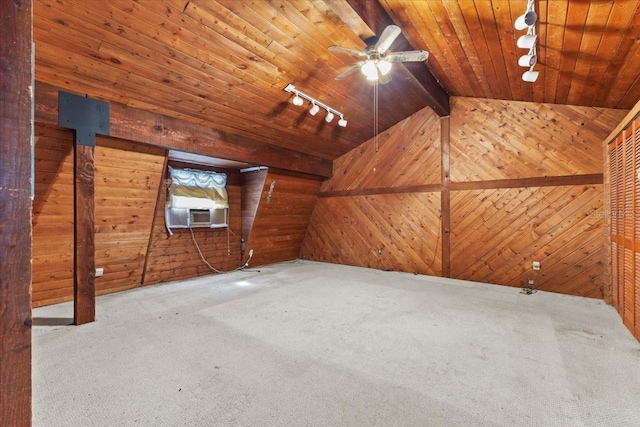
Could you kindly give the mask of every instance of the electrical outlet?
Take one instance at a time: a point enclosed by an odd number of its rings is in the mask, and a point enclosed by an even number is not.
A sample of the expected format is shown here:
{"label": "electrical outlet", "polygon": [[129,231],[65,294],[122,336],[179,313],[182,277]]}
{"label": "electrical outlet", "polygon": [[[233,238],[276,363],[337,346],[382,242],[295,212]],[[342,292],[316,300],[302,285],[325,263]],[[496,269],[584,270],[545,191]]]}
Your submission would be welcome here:
{"label": "electrical outlet", "polygon": [[537,270],[536,271],[540,270],[540,262],[536,261],[533,261],[532,266],[533,270]]}
{"label": "electrical outlet", "polygon": [[104,272],[104,268],[96,268],[95,271],[95,277],[99,277],[103,276]]}

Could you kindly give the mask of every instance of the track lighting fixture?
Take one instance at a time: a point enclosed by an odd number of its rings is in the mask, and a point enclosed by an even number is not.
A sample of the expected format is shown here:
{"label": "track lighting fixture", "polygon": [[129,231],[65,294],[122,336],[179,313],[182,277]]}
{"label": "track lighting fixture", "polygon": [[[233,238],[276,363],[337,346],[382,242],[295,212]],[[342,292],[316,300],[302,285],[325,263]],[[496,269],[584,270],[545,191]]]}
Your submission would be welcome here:
{"label": "track lighting fixture", "polygon": [[527,0],[527,11],[516,19],[514,26],[516,30],[523,30],[527,29],[527,33],[518,38],[516,44],[518,48],[528,49],[528,53],[522,56],[518,60],[518,66],[531,68],[522,75],[523,82],[535,82],[539,76],[539,72],[534,70],[537,60],[536,46],[537,38],[535,24],[537,21],[537,15],[534,9],[534,4],[535,0]]}
{"label": "track lighting fixture", "polygon": [[[325,119],[327,123],[332,122],[335,116],[339,116],[338,125],[341,127],[347,127],[347,122],[342,113],[322,103],[308,95],[302,92],[297,90],[293,84],[289,84],[282,90],[293,94],[292,103],[297,106],[302,106],[305,99],[311,103],[311,107],[309,110],[309,115],[315,116],[321,108],[325,109],[327,113]],[[373,68],[377,79],[377,73],[376,64],[373,64]],[[384,71],[380,68],[380,64],[377,65],[381,73]],[[379,61],[383,63],[387,61]]]}

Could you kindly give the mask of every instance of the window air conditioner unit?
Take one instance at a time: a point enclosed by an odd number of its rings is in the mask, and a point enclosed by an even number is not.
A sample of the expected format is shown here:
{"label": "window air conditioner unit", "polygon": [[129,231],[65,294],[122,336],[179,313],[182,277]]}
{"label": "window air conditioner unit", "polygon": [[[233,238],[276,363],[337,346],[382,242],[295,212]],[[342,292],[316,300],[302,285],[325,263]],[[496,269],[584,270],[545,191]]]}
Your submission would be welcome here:
{"label": "window air conditioner unit", "polygon": [[228,226],[228,208],[197,209],[185,208],[173,208],[167,205],[165,209],[165,221],[168,228],[223,228]]}

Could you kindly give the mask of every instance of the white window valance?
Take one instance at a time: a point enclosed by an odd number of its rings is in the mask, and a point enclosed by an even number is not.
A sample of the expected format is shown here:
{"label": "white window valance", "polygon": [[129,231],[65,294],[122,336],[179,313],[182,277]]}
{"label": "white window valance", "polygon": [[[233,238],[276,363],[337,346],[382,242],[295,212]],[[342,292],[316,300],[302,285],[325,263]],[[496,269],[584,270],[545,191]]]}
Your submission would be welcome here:
{"label": "white window valance", "polygon": [[169,198],[168,203],[170,208],[211,209],[219,209],[228,207],[228,200],[226,188],[227,178],[227,174],[210,171],[205,171],[185,168],[181,169],[173,168],[169,166],[169,170],[171,181],[169,188]]}

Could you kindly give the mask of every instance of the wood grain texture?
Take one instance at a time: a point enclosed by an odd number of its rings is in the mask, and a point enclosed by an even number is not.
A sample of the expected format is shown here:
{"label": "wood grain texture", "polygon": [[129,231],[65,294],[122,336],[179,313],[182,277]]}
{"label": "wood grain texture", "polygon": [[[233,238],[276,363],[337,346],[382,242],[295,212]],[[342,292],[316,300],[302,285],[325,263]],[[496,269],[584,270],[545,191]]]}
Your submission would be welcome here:
{"label": "wood grain texture", "polygon": [[187,279],[211,274],[215,274],[202,260],[194,243],[194,239],[200,249],[205,260],[218,271],[229,271],[239,267],[242,261],[240,248],[242,228],[241,195],[240,178],[236,176],[230,178],[227,187],[229,202],[229,228],[214,229],[198,228],[193,228],[193,238],[189,229],[173,229],[173,236],[168,235],[165,224],[164,212],[167,195],[167,188],[165,184],[155,214],[156,218],[150,238],[152,240],[148,256],[147,269],[144,274],[145,280],[144,285]]}
{"label": "wood grain texture", "polygon": [[104,268],[104,275],[96,280],[96,294],[100,295],[139,286],[143,283],[142,279],[153,219],[155,215],[159,188],[163,179],[165,154],[164,150],[107,137],[98,136],[96,151],[96,194],[95,257],[96,267]]}
{"label": "wood grain texture", "polygon": [[451,182],[482,181],[519,178],[602,173],[601,143],[624,116],[627,111],[533,103],[517,102],[455,97],[452,101],[451,132]]}
{"label": "wood grain texture", "polygon": [[31,275],[30,255],[31,251],[32,171],[31,161],[33,156],[31,111],[33,106],[31,61],[32,49],[32,1],[14,2],[0,2],[0,14],[2,21],[0,28],[0,85],[2,92],[0,99],[0,350],[0,426],[27,427],[31,425],[31,373],[31,334],[32,316],[30,291]]}
{"label": "wood grain texture", "polygon": [[[274,145],[265,144],[263,140],[252,139],[211,128],[128,106],[115,102],[110,102],[110,137],[133,141],[164,149],[170,149],[232,160],[277,167],[327,177],[331,175],[331,161],[317,157]],[[59,88],[41,83],[36,83],[36,121],[53,125],[57,124],[57,98]]]}
{"label": "wood grain texture", "polygon": [[391,188],[420,185],[441,184],[440,136],[440,124],[438,116],[429,109],[423,109],[394,127],[392,131],[383,132],[379,136],[379,152],[372,148],[371,144],[365,144],[334,161],[334,176],[323,184],[322,192],[333,191],[378,188]]}
{"label": "wood grain texture", "polygon": [[250,265],[261,265],[290,260],[298,258],[302,244],[318,194],[322,182],[318,180],[289,174],[283,171],[270,169],[267,174],[262,189],[253,225],[246,243],[246,252],[253,249],[254,255]]}
{"label": "wood grain texture", "polygon": [[[417,265],[438,275],[446,275],[446,259],[429,269],[424,268],[426,248],[415,249],[411,235],[421,242],[438,243],[437,259],[447,251],[442,233],[450,229],[450,277],[521,287],[530,277],[538,288],[568,294],[602,298],[605,273],[603,201],[602,142],[626,112],[599,108],[571,107],[546,104],[453,98],[452,113],[448,125],[439,119],[431,125],[441,142],[428,158],[422,157],[435,145],[425,138],[421,139],[406,129],[421,129],[420,122],[426,127],[431,116],[419,113],[385,132],[385,138],[395,143],[382,143],[377,153],[372,140],[337,160],[333,178],[325,182],[304,242],[301,256],[316,260],[414,272]],[[386,159],[402,169],[403,164],[413,165],[413,156],[426,163],[432,159],[438,165],[437,174],[428,179],[439,183],[425,185],[422,174],[406,174],[400,188],[392,176],[386,182],[382,175],[371,178],[364,173],[376,159]],[[532,261],[542,262],[542,270],[533,274]],[[382,254],[393,260],[386,263],[379,258],[377,250],[383,246]],[[535,128],[524,130],[526,120],[534,122]],[[398,205],[397,213],[386,211],[388,205]],[[450,153],[445,149],[450,135]],[[347,176],[351,176],[356,185],[350,185]],[[428,231],[435,226],[439,232]]]}
{"label": "wood grain texture", "polygon": [[240,174],[242,190],[242,201],[241,205],[242,213],[242,237],[246,243],[248,241],[250,233],[252,229],[261,197],[267,173],[267,169],[262,169]]}
{"label": "wood grain texture", "polygon": [[33,233],[32,262],[33,277],[32,282],[32,297],[34,306],[38,306],[72,300],[74,283],[73,275],[74,267],[74,230],[73,197],[74,189],[73,166],[73,133],[68,130],[36,124],[35,129],[35,192],[32,223]]}
{"label": "wood grain texture", "polygon": [[74,325],[80,325],[95,321],[95,237],[94,233],[95,221],[94,201],[95,191],[95,147],[74,143],[74,150],[74,294]]}
{"label": "wood grain texture", "polygon": [[398,194],[327,198],[319,199],[313,212],[308,230],[299,256],[304,259],[373,268],[392,271],[400,271],[441,276],[440,193],[419,193],[417,194]]}
{"label": "wood grain texture", "polygon": [[[534,187],[515,189],[472,190],[452,192],[451,235],[452,276],[456,278],[519,287],[526,284],[527,279],[533,279],[537,289],[549,291],[602,298],[604,262],[602,236],[605,221],[598,214],[602,208],[602,186]],[[540,261],[542,268],[538,271],[532,271],[532,261]]]}

